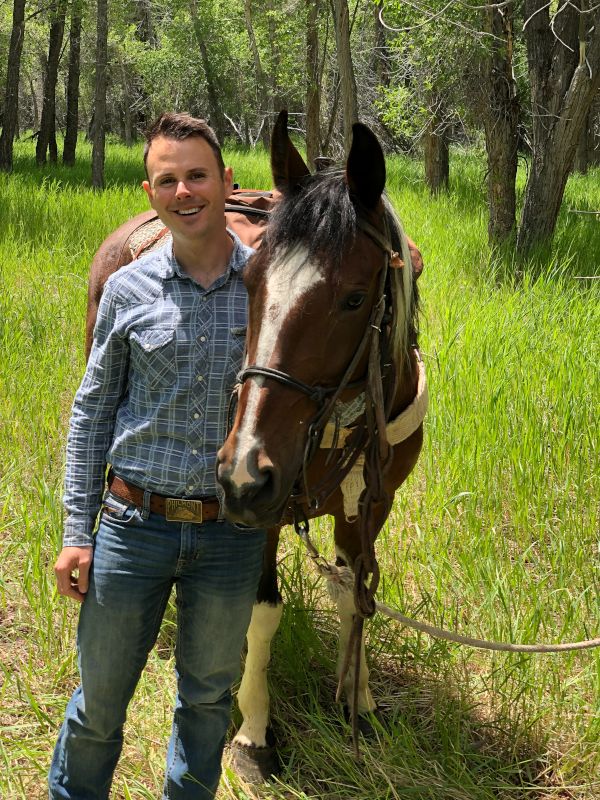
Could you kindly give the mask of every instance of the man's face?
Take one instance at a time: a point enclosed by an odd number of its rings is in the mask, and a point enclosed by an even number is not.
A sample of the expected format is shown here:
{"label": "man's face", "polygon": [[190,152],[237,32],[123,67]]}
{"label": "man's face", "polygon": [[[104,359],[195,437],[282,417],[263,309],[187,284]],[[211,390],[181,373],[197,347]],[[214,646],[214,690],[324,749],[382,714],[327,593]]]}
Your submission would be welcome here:
{"label": "man's face", "polygon": [[147,158],[147,168],[149,179],[143,185],[152,206],[164,224],[172,231],[175,242],[207,241],[207,237],[222,235],[224,228],[224,204],[232,189],[232,173],[229,167],[222,174],[215,155],[209,144],[202,137],[190,137],[184,140],[177,140],[160,136],[151,143]]}

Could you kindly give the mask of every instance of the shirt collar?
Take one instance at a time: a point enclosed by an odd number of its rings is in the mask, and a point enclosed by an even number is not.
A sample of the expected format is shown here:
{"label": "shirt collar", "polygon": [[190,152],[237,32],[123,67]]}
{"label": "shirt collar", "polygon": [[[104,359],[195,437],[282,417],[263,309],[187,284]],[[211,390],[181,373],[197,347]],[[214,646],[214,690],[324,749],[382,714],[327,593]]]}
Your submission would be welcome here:
{"label": "shirt collar", "polygon": [[[223,276],[223,283],[229,279],[231,272],[240,273],[243,269],[250,256],[256,251],[243,243],[238,236],[229,226],[227,230],[233,241],[233,249],[225,272]],[[189,279],[189,277],[181,267],[176,258],[173,252],[173,244],[172,239],[163,249],[163,257],[160,269],[160,274],[163,279],[169,279],[176,276],[182,279]],[[219,285],[221,285],[221,279],[218,279]]]}

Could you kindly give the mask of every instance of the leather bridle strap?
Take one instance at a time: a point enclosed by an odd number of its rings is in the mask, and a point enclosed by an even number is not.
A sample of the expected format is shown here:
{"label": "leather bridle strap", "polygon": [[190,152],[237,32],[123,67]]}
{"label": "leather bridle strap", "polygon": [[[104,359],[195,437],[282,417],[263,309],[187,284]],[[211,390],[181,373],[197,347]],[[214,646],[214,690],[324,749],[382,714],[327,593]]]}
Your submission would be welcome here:
{"label": "leather bridle strap", "polygon": [[245,368],[238,373],[237,379],[238,384],[242,384],[248,377],[257,376],[273,379],[282,384],[305,394],[312,400],[319,405],[324,402],[327,396],[337,392],[337,387],[333,387],[311,386],[296,379],[284,372],[273,368],[256,365],[252,365]]}
{"label": "leather bridle strap", "polygon": [[385,253],[390,257],[393,253],[393,249],[387,229],[387,224],[386,227],[386,231],[382,232],[377,229],[362,216],[357,216],[357,227],[364,233]]}

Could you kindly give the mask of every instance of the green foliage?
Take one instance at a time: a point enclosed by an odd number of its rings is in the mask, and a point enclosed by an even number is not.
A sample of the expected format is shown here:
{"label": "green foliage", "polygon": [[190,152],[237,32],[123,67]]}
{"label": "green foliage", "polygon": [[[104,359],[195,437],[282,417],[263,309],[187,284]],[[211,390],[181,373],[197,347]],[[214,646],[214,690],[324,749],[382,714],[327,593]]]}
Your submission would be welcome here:
{"label": "green foliage", "polygon": [[[380,598],[419,618],[472,634],[520,641],[577,639],[597,635],[599,518],[598,431],[600,298],[598,281],[577,279],[594,273],[600,245],[597,219],[564,213],[559,220],[556,255],[537,265],[537,276],[508,277],[487,250],[483,159],[457,153],[453,193],[433,200],[421,184],[418,164],[405,158],[388,158],[388,188],[407,229],[424,254],[422,347],[431,395],[424,450],[416,471],[398,493],[392,515],[377,544],[383,575]],[[598,797],[600,657],[597,652],[551,657],[491,655],[450,646],[397,628],[378,617],[369,623],[368,650],[375,694],[386,710],[386,722],[372,742],[362,741],[363,761],[351,757],[348,729],[335,702],[335,613],[323,587],[289,532],[280,552],[286,611],[272,657],[273,718],[286,770],[280,783],[251,790],[226,769],[219,798],[365,800],[413,797],[428,800],[544,800],[568,796],[581,800]],[[42,800],[44,776],[66,701],[77,679],[74,646],[76,607],[54,595],[52,565],[61,540],[61,489],[65,435],[72,398],[83,369],[83,339],[88,265],[100,240],[126,218],[145,208],[140,149],[109,146],[105,193],[93,193],[89,186],[89,148],[82,148],[82,163],[73,169],[45,167],[40,181],[31,142],[18,144],[14,176],[0,175],[0,378],[3,402],[0,414],[0,660],[1,670],[0,795],[8,800]],[[167,628],[149,662],[128,717],[125,749],[116,779],[115,797],[150,798],[159,794],[174,691],[173,666]],[[266,155],[239,149],[225,152],[242,186],[269,188]],[[600,208],[600,172],[570,180],[566,206]],[[324,553],[332,554],[330,524],[324,519],[314,526],[315,537]]]}
{"label": "green foliage", "polygon": [[419,103],[419,98],[408,87],[400,85],[380,88],[377,104],[382,120],[397,136],[412,140],[418,141],[429,118],[429,112],[426,106]]}

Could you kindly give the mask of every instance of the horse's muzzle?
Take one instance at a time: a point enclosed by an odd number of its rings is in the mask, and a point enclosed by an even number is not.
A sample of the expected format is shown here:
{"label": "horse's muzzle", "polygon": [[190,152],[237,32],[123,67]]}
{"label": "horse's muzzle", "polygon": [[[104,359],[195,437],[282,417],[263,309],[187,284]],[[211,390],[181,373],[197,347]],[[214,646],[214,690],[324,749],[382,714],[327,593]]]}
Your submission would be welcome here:
{"label": "horse's muzzle", "polygon": [[229,521],[254,527],[269,527],[279,524],[286,506],[287,494],[283,493],[280,470],[269,460],[265,458],[259,459],[256,454],[251,453],[246,456],[244,465],[227,458],[226,448],[222,448],[217,457],[217,479],[224,491],[224,514]]}

